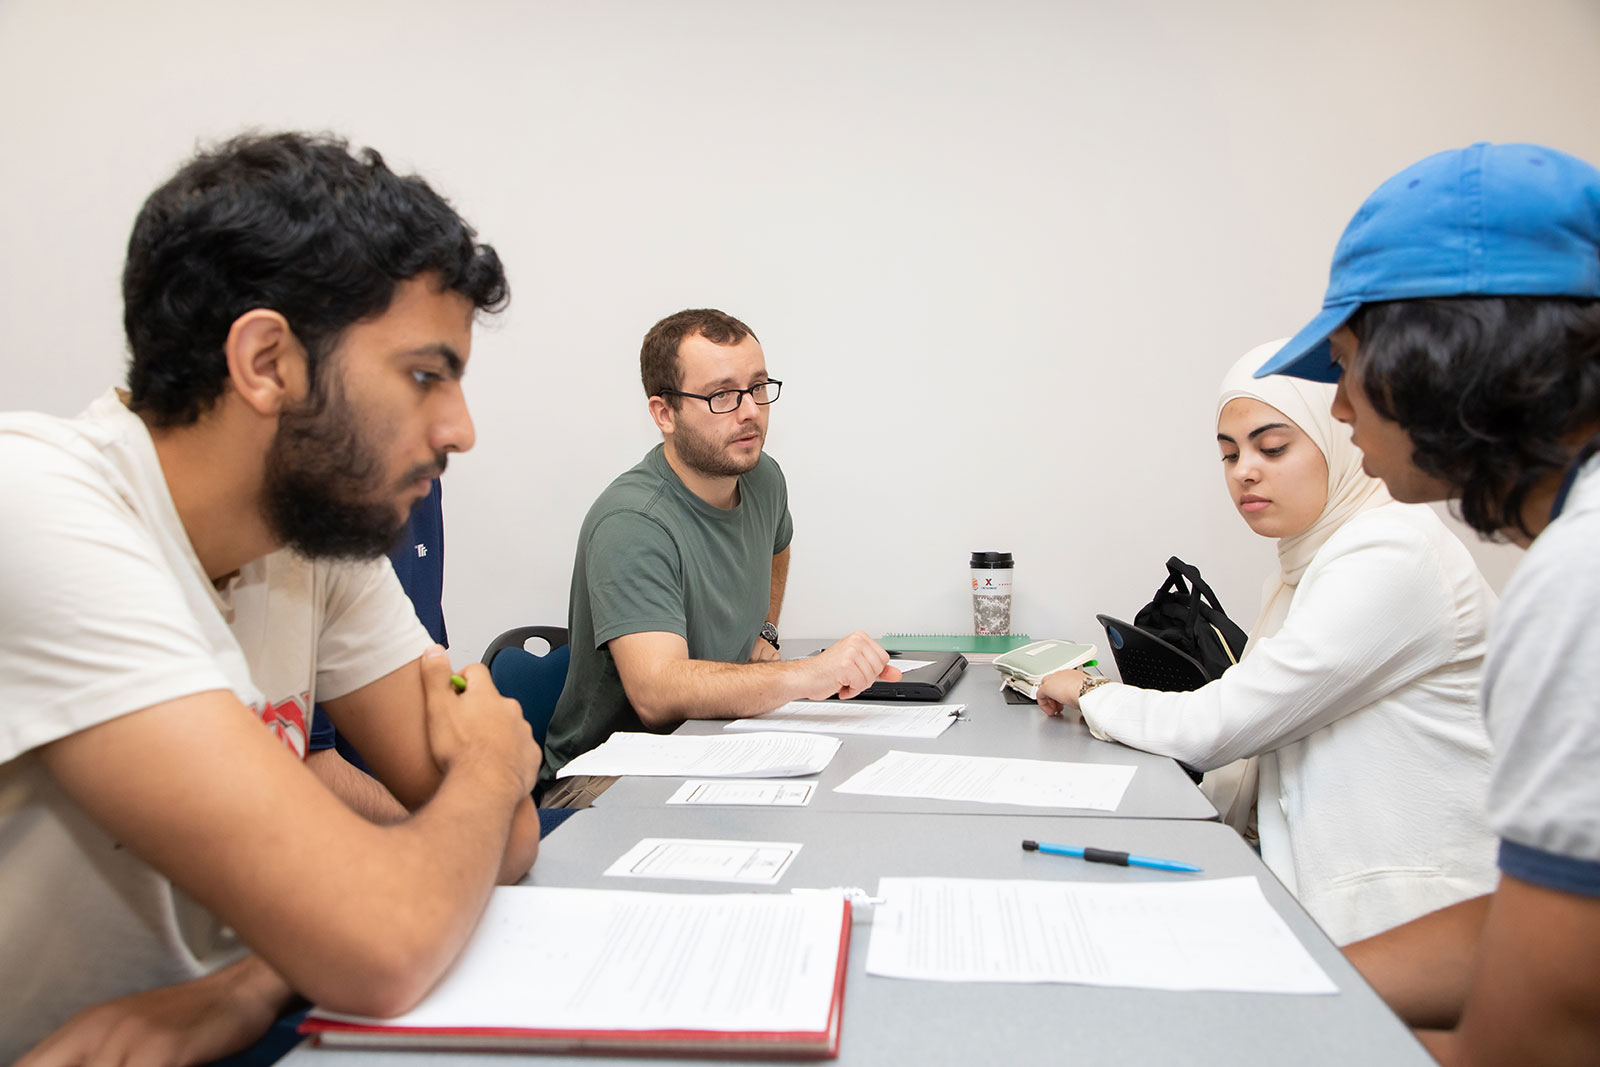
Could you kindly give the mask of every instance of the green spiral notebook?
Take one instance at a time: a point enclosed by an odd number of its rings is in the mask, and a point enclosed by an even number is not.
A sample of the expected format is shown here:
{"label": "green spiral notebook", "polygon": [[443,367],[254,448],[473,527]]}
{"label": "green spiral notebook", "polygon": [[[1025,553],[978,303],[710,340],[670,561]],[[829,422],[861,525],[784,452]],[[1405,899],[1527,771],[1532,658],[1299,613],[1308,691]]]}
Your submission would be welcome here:
{"label": "green spiral notebook", "polygon": [[990,635],[962,634],[950,634],[938,635],[891,633],[883,635],[881,643],[885,648],[894,651],[903,650],[957,652],[966,654],[997,655],[1031,643],[1032,638],[1024,634]]}

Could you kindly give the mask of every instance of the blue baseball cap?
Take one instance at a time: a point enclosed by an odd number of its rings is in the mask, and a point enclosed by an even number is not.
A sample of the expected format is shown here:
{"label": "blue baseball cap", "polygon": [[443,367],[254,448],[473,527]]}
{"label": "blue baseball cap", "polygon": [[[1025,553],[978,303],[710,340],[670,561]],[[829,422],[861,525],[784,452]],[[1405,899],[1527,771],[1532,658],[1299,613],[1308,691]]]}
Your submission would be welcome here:
{"label": "blue baseball cap", "polygon": [[1328,338],[1365,303],[1430,297],[1527,295],[1600,298],[1600,171],[1578,158],[1538,145],[1482,143],[1429,156],[1384,182],[1357,211],[1337,244],[1322,311],[1254,374],[1282,374],[1322,382],[1336,382],[1340,373],[1330,360]]}

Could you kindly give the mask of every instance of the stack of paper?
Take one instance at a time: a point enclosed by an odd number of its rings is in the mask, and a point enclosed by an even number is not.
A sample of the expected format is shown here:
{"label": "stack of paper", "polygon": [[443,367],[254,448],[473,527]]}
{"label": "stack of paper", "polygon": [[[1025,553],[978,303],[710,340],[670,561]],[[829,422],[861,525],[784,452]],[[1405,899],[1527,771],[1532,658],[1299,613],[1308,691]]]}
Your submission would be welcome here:
{"label": "stack of paper", "polygon": [[666,801],[670,804],[745,806],[804,806],[809,804],[816,789],[816,783],[811,781],[799,782],[756,780],[691,780],[687,781]]}
{"label": "stack of paper", "polygon": [[1011,758],[908,753],[896,749],[835,787],[835,792],[1033,806],[1073,807],[1115,811],[1136,770],[1134,766],[1043,761]]}
{"label": "stack of paper", "polygon": [[573,759],[556,772],[558,778],[580,775],[621,775],[702,777],[790,777],[817,773],[824,769],[841,746],[837,738],[805,734],[767,732],[746,736],[663,735],[619,732],[596,748]]}
{"label": "stack of paper", "polygon": [[750,884],[776,884],[802,847],[801,843],[695,839],[645,838],[603,872],[609,876],[723,881]]}
{"label": "stack of paper", "polygon": [[729,721],[723,729],[730,731],[783,730],[840,734],[901,737],[931,739],[939,736],[955,722],[957,713],[965,708],[965,704],[916,704],[894,705],[849,701],[791,702],[760,716]]}
{"label": "stack of paper", "polygon": [[1019,881],[942,878],[881,878],[867,967],[869,974],[900,978],[976,982],[1054,982],[1161,989],[1333,995],[1338,990],[1263,896],[1253,876],[1170,884]]}

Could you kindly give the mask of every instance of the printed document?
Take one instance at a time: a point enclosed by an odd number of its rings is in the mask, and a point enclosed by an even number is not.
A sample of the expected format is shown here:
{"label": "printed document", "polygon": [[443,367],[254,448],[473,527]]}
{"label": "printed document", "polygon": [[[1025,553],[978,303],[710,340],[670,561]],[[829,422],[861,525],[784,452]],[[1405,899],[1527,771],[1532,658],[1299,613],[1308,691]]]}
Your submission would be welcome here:
{"label": "printed document", "polygon": [[580,775],[622,775],[708,777],[793,777],[816,773],[825,768],[841,745],[836,738],[811,734],[767,732],[744,736],[670,735],[618,732],[598,747],[571,760],[556,773],[558,778]]}
{"label": "printed document", "polygon": [[639,877],[738,882],[749,884],[776,884],[802,846],[797,843],[755,842],[719,840],[646,838],[633,847],[603,873],[608,876]]}
{"label": "printed document", "polygon": [[390,1027],[437,1029],[481,1028],[579,1030],[695,1029],[737,1031],[813,1031],[825,1029],[836,987],[843,905],[839,897],[763,893],[707,895],[541,887],[498,887],[460,959],[418,1007],[395,1019],[381,1020],[321,1012],[321,1016]]}
{"label": "printed document", "polygon": [[1333,995],[1338,990],[1262,894],[1254,876],[1164,884],[882,877],[866,966],[869,974],[908,979],[973,982],[1064,983],[1156,989]]}
{"label": "printed document", "polygon": [[1137,768],[1130,766],[902,752],[892,751],[834,788],[835,792],[1047,807],[1070,807],[1115,811]]}
{"label": "printed document", "polygon": [[729,806],[804,806],[809,804],[815,792],[816,781],[780,781],[737,779],[733,780],[691,780],[686,782],[667,800],[667,804],[695,804]]}
{"label": "printed document", "polygon": [[730,721],[723,728],[729,731],[789,730],[836,734],[887,736],[930,739],[939,736],[956,721],[956,716],[966,705],[875,704],[852,701],[794,701],[760,716]]}

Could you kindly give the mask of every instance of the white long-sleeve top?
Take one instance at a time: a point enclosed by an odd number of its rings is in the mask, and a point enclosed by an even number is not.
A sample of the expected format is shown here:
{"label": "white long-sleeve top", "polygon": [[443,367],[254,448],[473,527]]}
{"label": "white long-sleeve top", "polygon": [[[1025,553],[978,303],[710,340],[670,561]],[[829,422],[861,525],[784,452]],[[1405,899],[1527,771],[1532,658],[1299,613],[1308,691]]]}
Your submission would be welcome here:
{"label": "white long-sleeve top", "polygon": [[1261,754],[1258,817],[1263,859],[1337,944],[1345,944],[1493,888],[1495,843],[1484,816],[1490,749],[1476,698],[1494,595],[1464,547],[1426,506],[1389,503],[1356,516],[1327,541],[1304,572],[1282,626],[1219,679],[1193,692],[1170,693],[1108,683],[1082,698],[1084,720],[1095,735],[1211,769],[1244,757]]}

